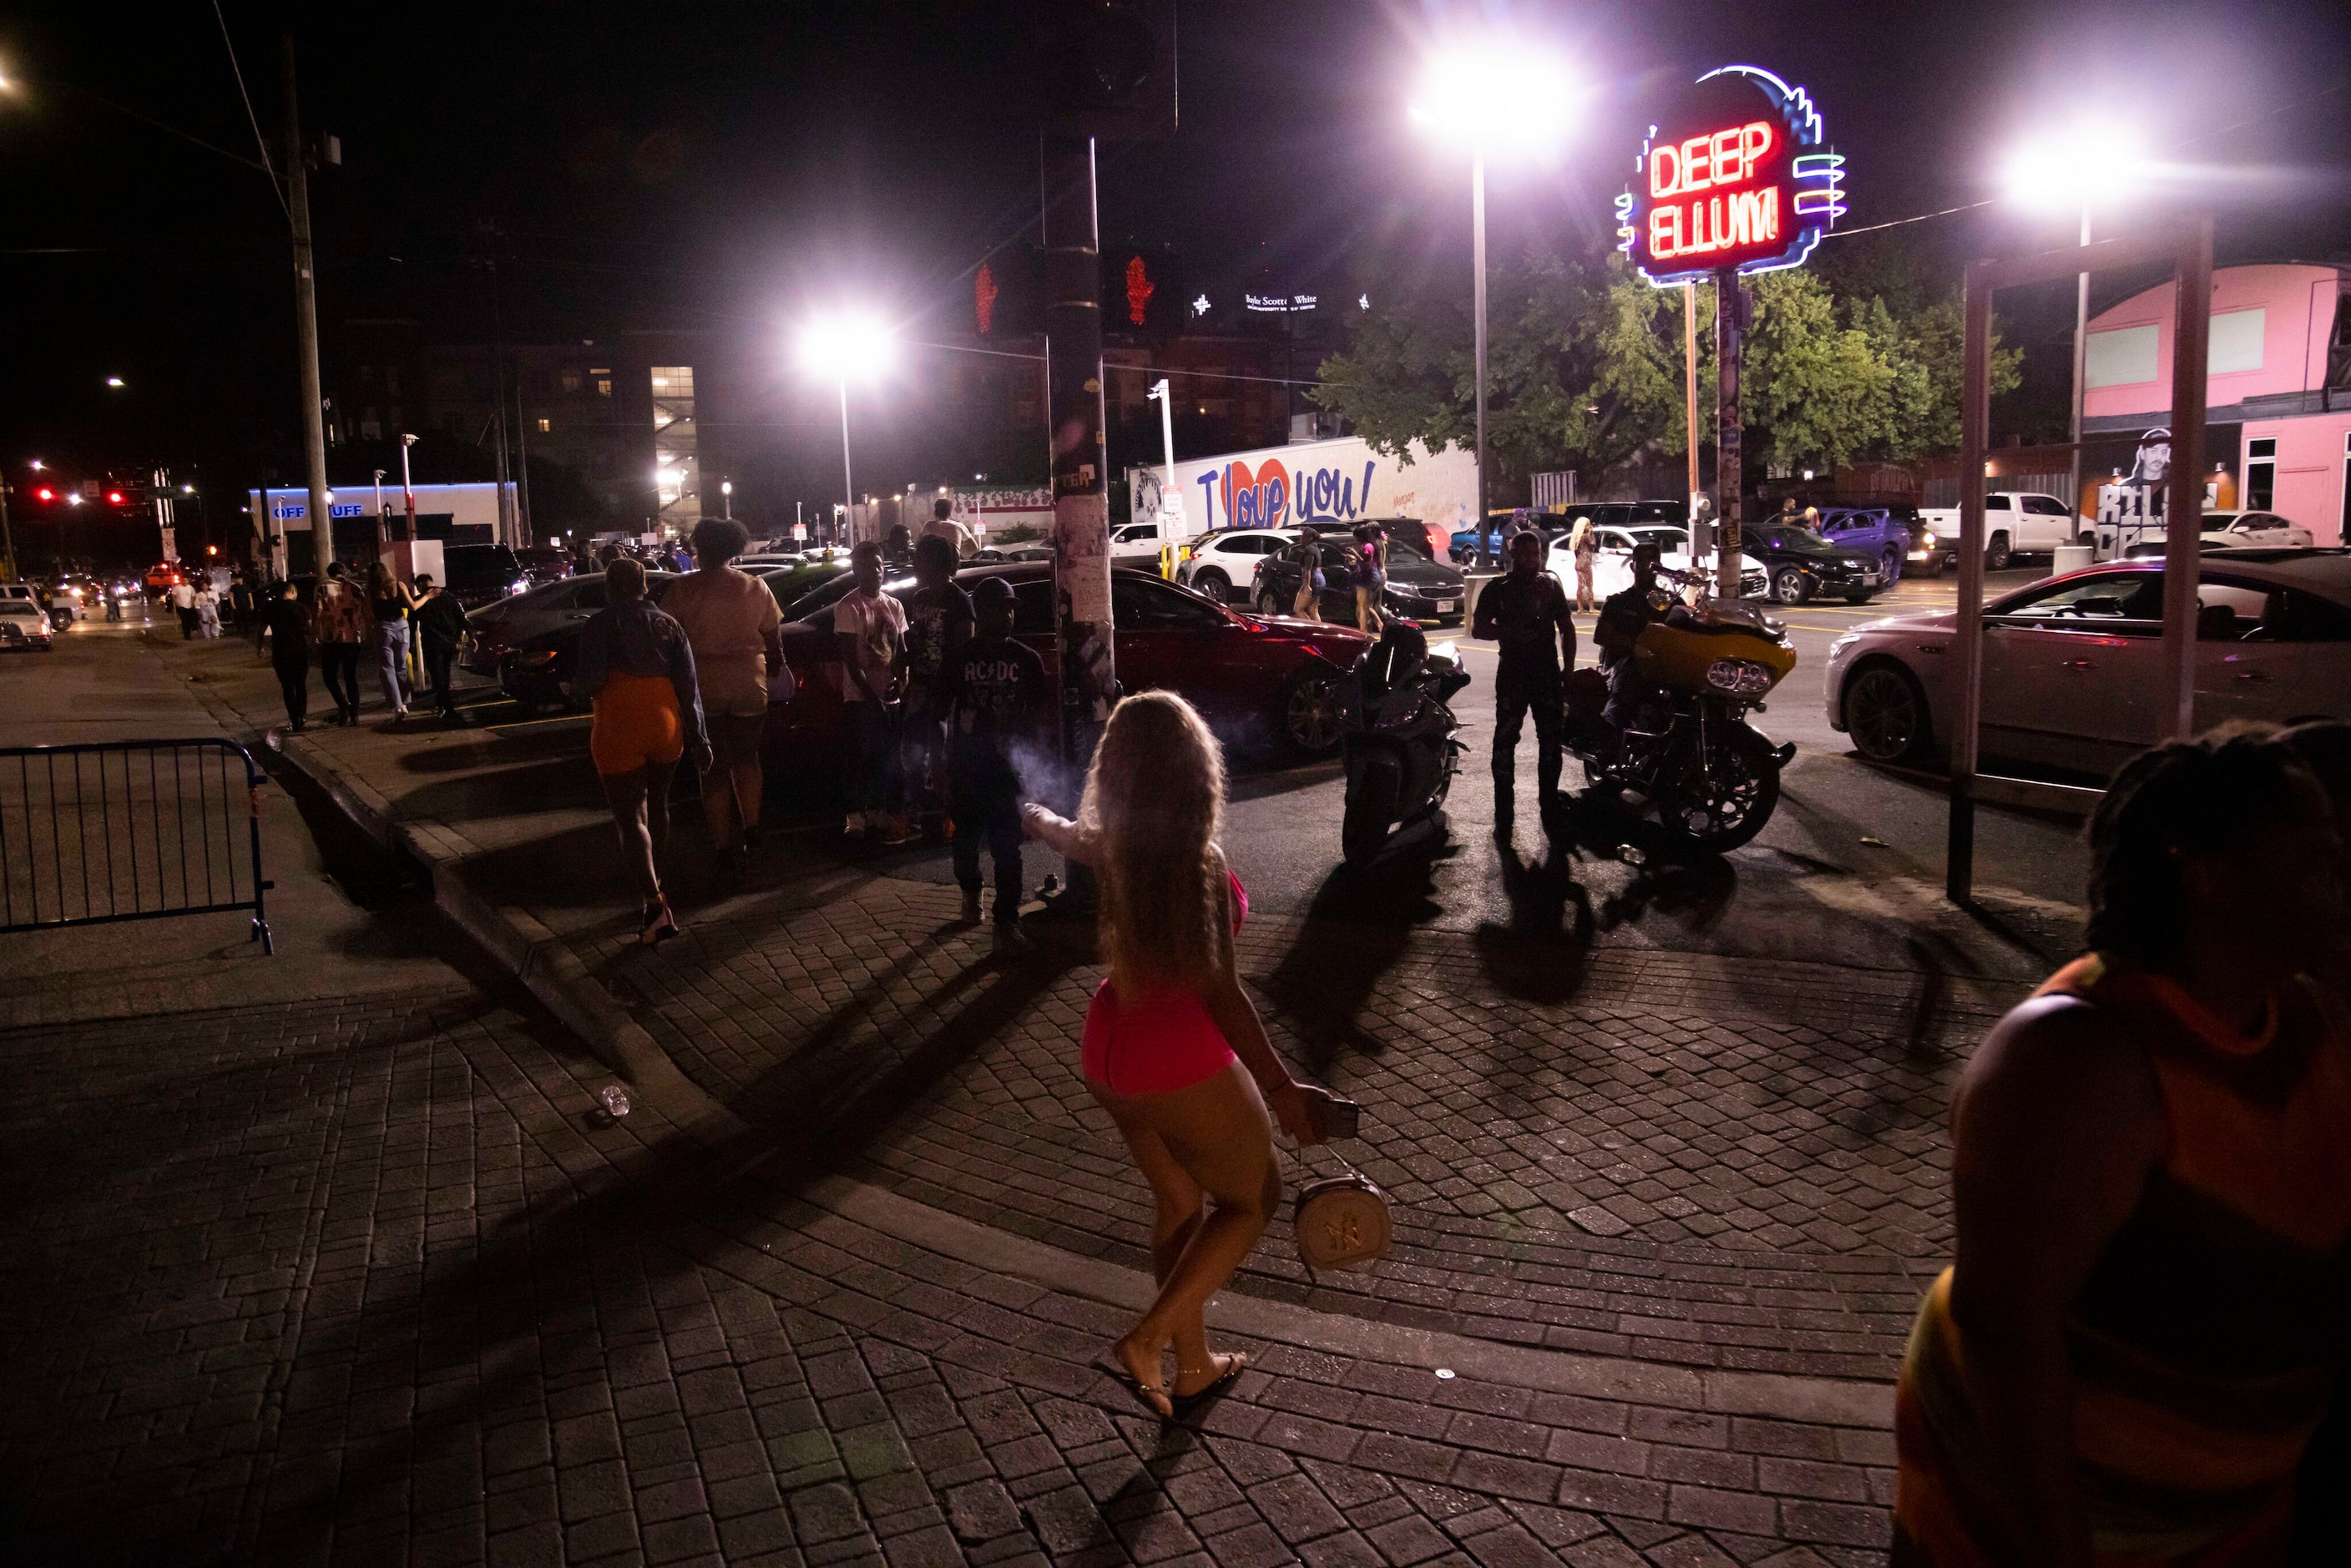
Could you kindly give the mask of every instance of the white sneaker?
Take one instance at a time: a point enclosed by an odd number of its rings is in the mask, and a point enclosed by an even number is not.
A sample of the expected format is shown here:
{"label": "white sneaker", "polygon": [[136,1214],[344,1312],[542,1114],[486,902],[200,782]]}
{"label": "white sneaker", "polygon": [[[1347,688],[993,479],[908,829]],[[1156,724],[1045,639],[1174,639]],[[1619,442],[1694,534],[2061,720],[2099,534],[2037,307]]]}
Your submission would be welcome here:
{"label": "white sneaker", "polygon": [[866,823],[864,812],[850,812],[847,817],[844,827],[844,833],[849,836],[857,836],[865,832]]}

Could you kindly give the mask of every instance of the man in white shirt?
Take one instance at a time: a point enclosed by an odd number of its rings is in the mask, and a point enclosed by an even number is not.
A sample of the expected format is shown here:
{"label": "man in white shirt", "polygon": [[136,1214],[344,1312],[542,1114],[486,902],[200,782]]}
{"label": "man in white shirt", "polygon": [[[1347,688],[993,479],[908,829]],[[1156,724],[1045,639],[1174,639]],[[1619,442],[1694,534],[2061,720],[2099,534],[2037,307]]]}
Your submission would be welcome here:
{"label": "man in white shirt", "polygon": [[933,518],[923,526],[922,538],[944,538],[954,546],[959,559],[968,560],[975,555],[977,548],[975,537],[966,527],[952,517],[952,502],[945,497],[935,500]]}
{"label": "man in white shirt", "polygon": [[840,678],[846,732],[845,782],[849,810],[843,831],[852,836],[872,831],[886,843],[904,843],[911,834],[897,807],[897,709],[907,629],[906,611],[897,599],[882,591],[882,549],[878,542],[860,542],[851,554],[855,587],[834,606],[833,627],[841,647]]}
{"label": "man in white shirt", "polygon": [[183,573],[174,573],[176,580],[170,591],[170,596],[180,621],[183,640],[193,640],[197,633],[198,617],[195,602],[195,590]]}

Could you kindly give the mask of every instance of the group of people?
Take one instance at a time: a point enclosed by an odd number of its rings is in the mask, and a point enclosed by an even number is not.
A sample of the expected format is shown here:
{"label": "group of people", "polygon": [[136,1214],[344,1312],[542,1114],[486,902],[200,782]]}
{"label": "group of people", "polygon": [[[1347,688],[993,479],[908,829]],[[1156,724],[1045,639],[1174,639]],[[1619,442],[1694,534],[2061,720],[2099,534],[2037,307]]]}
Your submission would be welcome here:
{"label": "group of people", "polygon": [[[1350,528],[1342,570],[1353,592],[1354,622],[1358,629],[1376,636],[1386,623],[1383,601],[1388,570],[1389,535],[1378,523],[1365,522]],[[1322,546],[1331,535],[1311,528],[1303,528],[1280,557],[1298,574],[1291,612],[1296,618],[1321,621],[1321,596],[1332,587]]]}
{"label": "group of people", "polygon": [[298,732],[307,728],[311,668],[316,665],[334,709],[333,723],[356,725],[360,709],[360,670],[363,657],[373,661],[386,707],[394,721],[407,718],[415,692],[410,664],[412,643],[420,654],[435,711],[447,720],[457,719],[451,674],[466,632],[467,619],[463,606],[426,572],[404,581],[381,561],[371,566],[363,580],[344,562],[331,562],[306,604],[297,581],[281,580],[263,591],[255,632],[279,681],[289,729]]}

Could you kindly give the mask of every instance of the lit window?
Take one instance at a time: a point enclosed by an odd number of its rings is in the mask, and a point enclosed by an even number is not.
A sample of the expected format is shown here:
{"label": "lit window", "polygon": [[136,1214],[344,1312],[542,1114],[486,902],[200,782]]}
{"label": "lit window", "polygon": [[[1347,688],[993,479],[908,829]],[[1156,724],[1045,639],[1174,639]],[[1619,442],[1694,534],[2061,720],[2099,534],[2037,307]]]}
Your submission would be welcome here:
{"label": "lit window", "polygon": [[542,417],[538,420],[538,429],[542,434],[551,433],[551,420],[546,417]]}

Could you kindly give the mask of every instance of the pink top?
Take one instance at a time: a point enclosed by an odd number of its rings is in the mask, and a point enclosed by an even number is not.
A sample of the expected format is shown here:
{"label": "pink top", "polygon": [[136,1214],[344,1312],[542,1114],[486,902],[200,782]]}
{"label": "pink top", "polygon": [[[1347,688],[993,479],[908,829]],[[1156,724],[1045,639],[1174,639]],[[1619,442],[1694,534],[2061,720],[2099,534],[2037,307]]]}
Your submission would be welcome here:
{"label": "pink top", "polygon": [[[1123,1009],[1110,979],[1105,976],[1090,1005],[1081,1042],[1081,1068],[1089,1082],[1121,1095],[1161,1093],[1192,1086],[1221,1071],[1238,1058],[1207,1011],[1197,992],[1187,988],[1156,992]],[[1233,928],[1237,935],[1248,913],[1248,898],[1240,881],[1228,869],[1233,901]]]}

